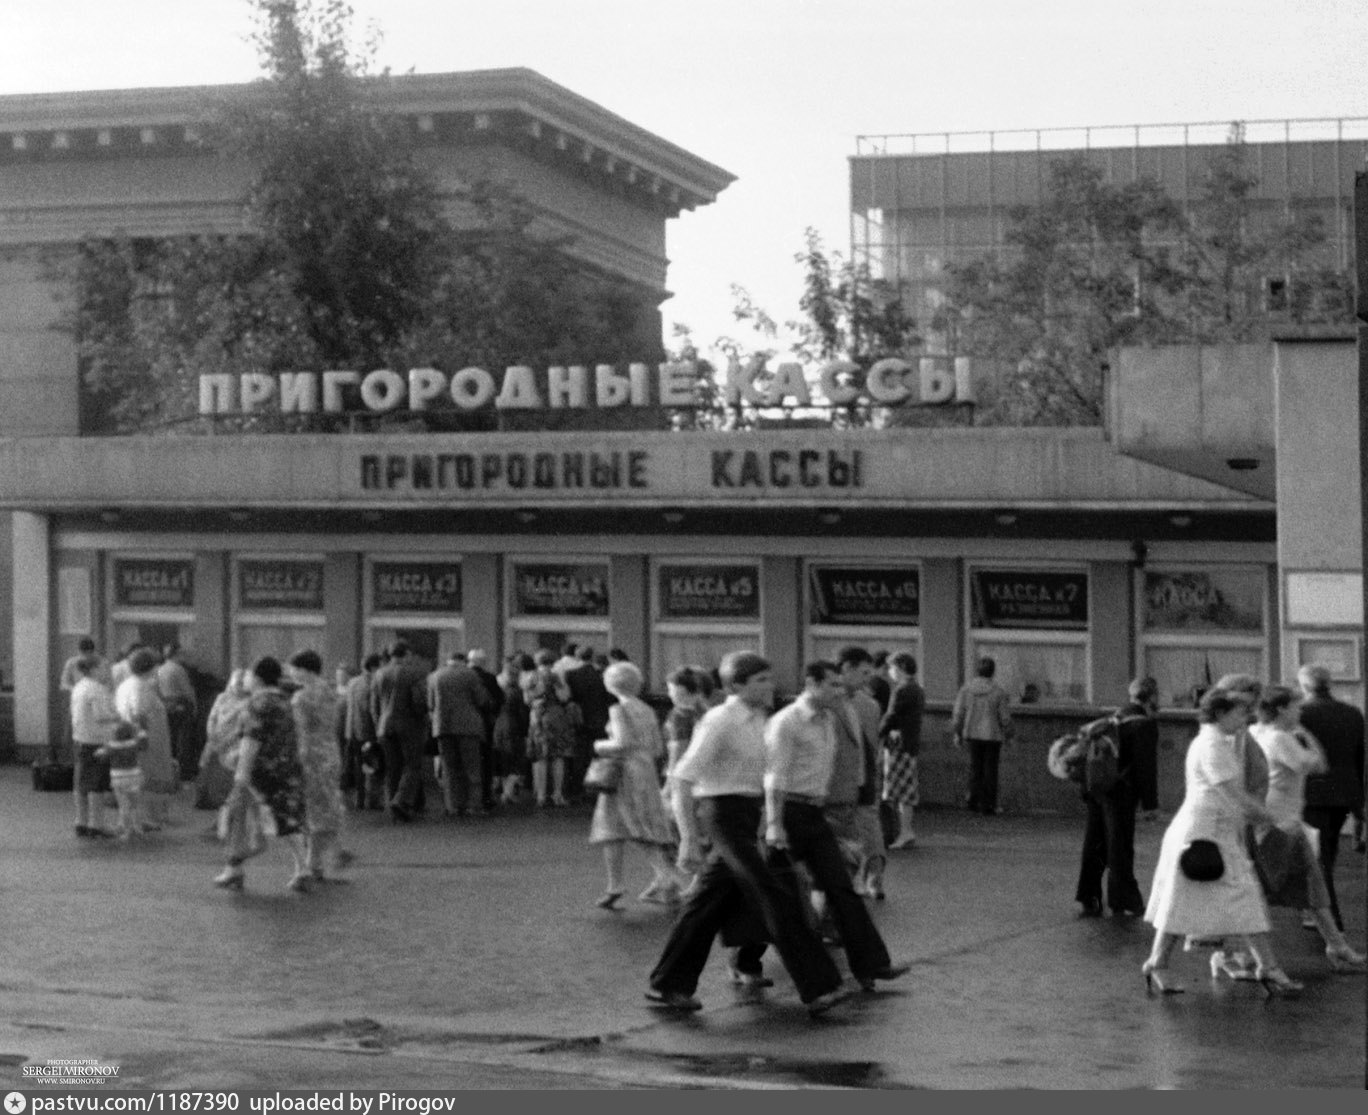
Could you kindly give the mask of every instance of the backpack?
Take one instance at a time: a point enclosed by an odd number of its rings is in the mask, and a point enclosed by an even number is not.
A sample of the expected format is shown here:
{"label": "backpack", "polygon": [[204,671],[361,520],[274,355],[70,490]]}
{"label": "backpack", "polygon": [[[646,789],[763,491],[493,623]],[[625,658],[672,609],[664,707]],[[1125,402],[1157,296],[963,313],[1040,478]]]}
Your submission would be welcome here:
{"label": "backpack", "polygon": [[1113,716],[1085,725],[1083,732],[1086,742],[1083,764],[1082,786],[1086,795],[1097,798],[1105,795],[1114,789],[1119,779],[1119,716]]}
{"label": "backpack", "polygon": [[1087,797],[1100,797],[1110,792],[1119,780],[1119,729],[1122,719],[1117,713],[1086,724],[1076,732],[1060,737],[1051,745],[1047,758],[1047,766],[1054,777],[1081,785]]}

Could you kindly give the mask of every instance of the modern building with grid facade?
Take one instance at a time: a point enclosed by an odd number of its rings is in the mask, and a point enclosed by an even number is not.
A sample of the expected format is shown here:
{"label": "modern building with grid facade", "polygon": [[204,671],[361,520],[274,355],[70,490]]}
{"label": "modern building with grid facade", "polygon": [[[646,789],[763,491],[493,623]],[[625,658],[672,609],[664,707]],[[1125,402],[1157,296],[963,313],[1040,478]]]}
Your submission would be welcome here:
{"label": "modern building with grid facade", "polygon": [[[941,304],[948,265],[1004,252],[1013,208],[1039,204],[1048,186],[1052,164],[1081,155],[1101,170],[1106,182],[1118,185],[1151,177],[1184,209],[1197,204],[1201,179],[1226,141],[1230,123],[859,136],[850,163],[851,258],[878,277],[903,286],[911,310],[921,322],[929,322]],[[1319,264],[1344,272],[1352,267],[1352,206],[1354,173],[1368,158],[1368,117],[1246,122],[1244,128],[1249,168],[1259,179],[1251,198],[1254,218],[1272,225],[1294,212],[1319,215],[1328,237]],[[1286,277],[1269,274],[1262,289],[1250,295],[1263,298],[1275,315]]]}

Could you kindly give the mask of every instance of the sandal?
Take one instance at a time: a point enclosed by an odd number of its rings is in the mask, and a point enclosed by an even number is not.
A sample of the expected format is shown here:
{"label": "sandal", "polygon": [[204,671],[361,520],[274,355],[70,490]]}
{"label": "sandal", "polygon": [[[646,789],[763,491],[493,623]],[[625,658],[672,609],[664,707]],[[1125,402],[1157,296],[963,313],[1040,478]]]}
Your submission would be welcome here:
{"label": "sandal", "polygon": [[618,904],[623,896],[623,891],[608,891],[599,899],[595,903],[596,907],[606,910],[616,910],[620,909]]}

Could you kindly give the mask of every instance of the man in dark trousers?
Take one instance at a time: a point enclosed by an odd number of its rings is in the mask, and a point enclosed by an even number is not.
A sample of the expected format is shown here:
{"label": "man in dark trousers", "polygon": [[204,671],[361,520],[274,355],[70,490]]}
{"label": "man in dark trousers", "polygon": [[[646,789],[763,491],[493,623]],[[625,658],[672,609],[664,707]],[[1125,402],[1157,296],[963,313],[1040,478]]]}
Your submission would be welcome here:
{"label": "man in dark trousers", "polygon": [[1118,778],[1115,786],[1103,795],[1084,794],[1087,814],[1076,900],[1081,904],[1081,917],[1101,917],[1103,910],[1103,872],[1107,874],[1106,899],[1113,916],[1140,915],[1144,910],[1144,899],[1134,875],[1134,835],[1137,806],[1149,812],[1157,811],[1158,688],[1154,678],[1134,679],[1129,686],[1129,703],[1118,710]]}
{"label": "man in dark trousers", "polygon": [[475,808],[485,813],[480,787],[487,781],[481,753],[486,734],[485,714],[491,702],[483,683],[461,654],[452,653],[445,664],[430,674],[427,681],[427,698],[432,734],[436,741],[443,768],[442,789],[446,814],[450,816],[464,816],[471,806],[473,796]]}
{"label": "man in dark trousers", "polygon": [[479,678],[490,698],[490,704],[484,711],[485,727],[484,740],[481,750],[481,763],[483,779],[481,791],[481,805],[487,812],[495,808],[495,779],[493,750],[492,746],[494,726],[506,700],[505,694],[495,674],[487,670],[487,653],[481,648],[472,648],[467,652],[466,659],[468,665]]}
{"label": "man in dark trousers", "polygon": [[363,768],[364,754],[367,747],[378,747],[375,724],[371,711],[371,690],[375,675],[381,664],[380,655],[372,653],[365,658],[362,664],[362,672],[348,681],[344,691],[344,737],[345,745],[342,787],[345,793],[353,794],[357,810],[378,807],[379,789],[371,784]]}
{"label": "man in dark trousers", "polygon": [[[730,694],[725,703],[708,711],[695,727],[692,745],[673,771],[677,786],[675,816],[680,828],[679,867],[700,872],[650,977],[649,1000],[674,1011],[702,1009],[694,994],[715,937],[743,913],[762,926],[777,950],[811,1016],[820,1016],[848,996],[839,972],[806,917],[790,864],[773,871],[762,856],[757,838],[763,815],[765,791],[765,721],[775,693],[770,663],[753,652],[734,652],[723,658],[719,673]],[[733,969],[733,981],[753,988],[767,985],[761,972]],[[710,842],[704,863],[701,837]]]}
{"label": "man in dark trousers", "polygon": [[1331,912],[1337,927],[1344,930],[1333,879],[1341,832],[1350,813],[1361,817],[1364,803],[1365,747],[1365,721],[1359,709],[1332,696],[1330,673],[1323,665],[1307,665],[1299,669],[1298,682],[1305,698],[1300,709],[1301,726],[1319,741],[1326,755],[1328,768],[1324,773],[1310,776],[1306,779],[1303,818],[1319,834],[1319,860],[1329,895]]}
{"label": "man in dark trousers", "polygon": [[403,640],[397,640],[391,649],[390,662],[376,673],[372,688],[371,709],[376,725],[377,735],[385,756],[388,801],[392,818],[397,822],[411,822],[419,809],[427,731],[427,673],[411,654],[409,645]]}
{"label": "man in dark trousers", "polygon": [[610,707],[615,699],[608,693],[599,670],[594,664],[594,651],[591,645],[581,645],[576,652],[578,664],[564,672],[563,678],[570,690],[571,698],[579,708],[580,722],[577,734],[577,750],[572,768],[567,777],[567,784],[573,787],[581,785],[584,772],[593,753],[593,742],[606,737]]}

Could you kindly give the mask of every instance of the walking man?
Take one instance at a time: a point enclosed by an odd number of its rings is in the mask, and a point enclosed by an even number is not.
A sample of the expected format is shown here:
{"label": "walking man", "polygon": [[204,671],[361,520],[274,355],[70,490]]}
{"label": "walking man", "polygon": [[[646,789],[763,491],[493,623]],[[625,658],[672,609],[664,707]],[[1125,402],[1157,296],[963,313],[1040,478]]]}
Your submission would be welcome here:
{"label": "walking man", "polygon": [[408,643],[399,639],[392,647],[390,662],[376,673],[372,687],[371,709],[385,761],[388,801],[393,819],[398,822],[411,822],[417,812],[423,777],[423,765],[427,728],[427,674],[412,655]]}
{"label": "walking man", "polygon": [[[760,852],[758,837],[765,794],[765,716],[773,701],[773,679],[769,662],[752,652],[735,652],[724,657],[719,673],[731,694],[723,704],[705,714],[695,729],[692,745],[675,768],[675,812],[681,836],[678,864],[685,872],[700,872],[652,974],[647,998],[664,1007],[682,1012],[702,1009],[694,994],[716,934],[740,914],[749,914],[764,925],[811,1016],[820,1016],[847,996],[839,973],[808,921],[791,871],[773,872]],[[700,853],[700,835],[711,842],[706,864]]]}
{"label": "walking man", "polygon": [[492,703],[480,678],[459,653],[452,653],[445,664],[427,678],[427,702],[431,720],[431,731],[436,740],[443,767],[442,789],[446,816],[464,817],[471,806],[472,789],[475,799],[472,806],[482,814],[487,813],[481,792],[486,778],[481,754],[485,736],[485,711]]}
{"label": "walking man", "polygon": [[838,749],[837,717],[844,714],[848,696],[839,667],[827,661],[814,661],[805,668],[803,694],[772,718],[765,731],[766,842],[772,857],[784,852],[808,869],[817,887],[823,892],[846,953],[851,972],[864,990],[873,991],[876,980],[895,980],[910,970],[907,964],[894,965],[861,897],[855,893],[850,873],[823,810]]}
{"label": "walking man", "polygon": [[1320,742],[1327,758],[1327,771],[1306,779],[1303,818],[1319,835],[1319,861],[1329,894],[1331,912],[1337,927],[1344,930],[1333,879],[1341,833],[1350,814],[1362,817],[1364,802],[1365,742],[1364,718],[1357,708],[1332,696],[1329,670],[1320,665],[1307,665],[1299,669],[1298,682],[1305,698],[1301,706],[1301,725]]}

